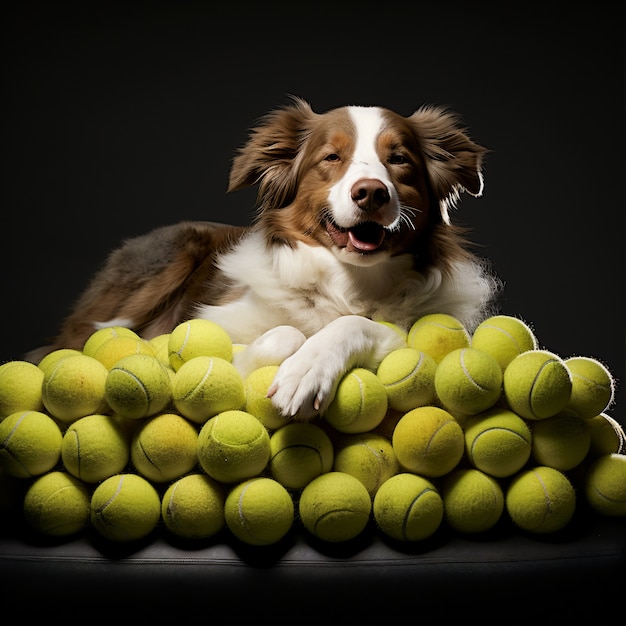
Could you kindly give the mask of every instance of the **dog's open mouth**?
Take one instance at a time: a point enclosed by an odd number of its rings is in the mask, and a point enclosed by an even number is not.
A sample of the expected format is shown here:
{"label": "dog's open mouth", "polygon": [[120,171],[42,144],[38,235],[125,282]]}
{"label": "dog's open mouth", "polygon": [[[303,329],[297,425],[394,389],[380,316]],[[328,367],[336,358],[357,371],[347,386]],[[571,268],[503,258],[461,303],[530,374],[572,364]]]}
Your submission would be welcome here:
{"label": "dog's open mouth", "polygon": [[363,222],[352,227],[343,229],[329,219],[326,223],[326,229],[333,242],[336,246],[344,248],[348,247],[362,253],[370,253],[379,249],[382,245],[385,238],[385,229],[381,224],[371,221]]}

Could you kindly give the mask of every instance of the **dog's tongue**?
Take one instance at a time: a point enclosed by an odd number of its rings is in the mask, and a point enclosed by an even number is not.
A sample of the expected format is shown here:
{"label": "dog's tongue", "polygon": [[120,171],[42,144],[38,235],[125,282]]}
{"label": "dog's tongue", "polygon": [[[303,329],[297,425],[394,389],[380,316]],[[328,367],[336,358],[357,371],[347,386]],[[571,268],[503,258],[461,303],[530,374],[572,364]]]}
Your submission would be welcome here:
{"label": "dog's tongue", "polygon": [[376,223],[372,222],[367,222],[348,229],[348,238],[353,247],[359,250],[366,251],[370,251],[375,250],[382,245],[385,235],[383,227]]}

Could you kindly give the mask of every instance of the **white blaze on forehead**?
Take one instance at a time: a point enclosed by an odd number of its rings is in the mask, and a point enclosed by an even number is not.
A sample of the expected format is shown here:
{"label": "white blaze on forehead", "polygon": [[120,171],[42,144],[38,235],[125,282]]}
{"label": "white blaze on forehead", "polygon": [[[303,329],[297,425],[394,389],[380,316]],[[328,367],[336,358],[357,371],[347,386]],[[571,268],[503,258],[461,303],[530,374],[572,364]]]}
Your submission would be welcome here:
{"label": "white blaze on forehead", "polygon": [[382,129],[384,120],[378,107],[361,107],[351,106],[348,110],[356,130],[356,143],[351,165],[351,169],[356,170],[364,169],[365,176],[374,177],[370,172],[379,172],[375,176],[385,180],[387,176],[386,170],[380,161],[376,148],[377,139]]}

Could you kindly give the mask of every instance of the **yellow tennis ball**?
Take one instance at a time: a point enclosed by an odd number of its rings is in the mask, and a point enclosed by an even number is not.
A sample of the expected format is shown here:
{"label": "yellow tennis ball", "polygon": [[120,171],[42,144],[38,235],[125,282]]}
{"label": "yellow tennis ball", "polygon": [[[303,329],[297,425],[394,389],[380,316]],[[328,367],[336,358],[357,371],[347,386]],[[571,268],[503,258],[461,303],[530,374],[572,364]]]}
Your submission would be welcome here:
{"label": "yellow tennis ball", "polygon": [[242,376],[232,363],[220,357],[199,356],[191,359],[179,367],[172,380],[172,398],[177,411],[187,418],[199,424],[203,424],[211,417],[225,411],[242,409],[245,404],[245,395],[244,382]]}
{"label": "yellow tennis ball", "polygon": [[530,420],[544,419],[555,415],[566,407],[570,397],[572,388],[572,380],[571,375],[564,361],[557,355],[547,350],[530,350],[519,355],[513,359],[504,371],[503,380],[504,394],[510,408],[523,418]]}
{"label": "yellow tennis ball", "polygon": [[331,439],[323,429],[315,424],[308,422],[291,422],[274,431],[270,438],[270,446],[271,452],[269,464],[269,471],[272,477],[288,489],[301,489],[313,479],[321,474],[331,471],[334,459],[334,449]]}
{"label": "yellow tennis ball", "polygon": [[193,424],[183,417],[172,413],[164,413],[147,419],[135,433],[133,437],[130,450],[131,460],[137,472],[152,482],[161,483],[175,480],[194,469],[197,462],[197,450],[198,432]]}
{"label": "yellow tennis ball", "polygon": [[572,378],[572,387],[570,397],[566,406],[583,418],[591,418],[605,411],[612,403],[614,398],[615,380],[608,368],[598,360],[590,357],[572,357],[565,360],[565,364],[569,370]]}
{"label": "yellow tennis ball", "polygon": [[60,348],[49,353],[41,359],[37,365],[45,374],[56,365],[57,361],[68,356],[73,356],[83,354],[81,351],[75,349],[65,348]]}
{"label": "yellow tennis ball", "polygon": [[288,534],[293,524],[295,511],[293,499],[285,487],[276,480],[266,477],[256,477],[243,482],[233,487],[226,497],[224,512],[227,527],[237,539],[249,545],[264,546],[275,544]]}
{"label": "yellow tennis ball", "polygon": [[595,457],[602,456],[606,454],[626,452],[626,434],[623,428],[619,422],[606,413],[602,413],[586,420],[590,436],[590,446],[589,455]]}
{"label": "yellow tennis ball", "polygon": [[356,367],[348,371],[340,380],[337,387],[335,396],[323,416],[325,420],[339,432],[352,434],[370,431],[379,425],[384,418],[388,407],[387,393],[382,383],[375,373],[365,368]]}
{"label": "yellow tennis ball", "polygon": [[408,339],[408,333],[405,329],[398,325],[394,323],[386,321],[376,320],[381,324],[391,329],[406,343]]}
{"label": "yellow tennis ball", "polygon": [[473,348],[461,348],[452,351],[442,358],[435,373],[434,382],[436,393],[443,407],[455,414],[462,416],[475,415],[492,407],[501,396],[503,375],[500,367],[495,359],[487,353]]}
{"label": "yellow tennis ball", "polygon": [[599,457],[592,462],[589,467],[584,479],[584,491],[587,502],[594,511],[602,515],[613,517],[626,517],[626,455],[613,453]]}
{"label": "yellow tennis ball", "polygon": [[392,445],[390,441],[382,436],[374,433],[362,433],[346,436],[340,445],[336,447],[333,470],[349,474],[360,480],[367,489],[369,494],[373,497],[384,482],[399,472],[399,464]]}
{"label": "yellow tennis ball", "polygon": [[105,399],[112,410],[123,417],[130,419],[140,419],[152,416],[164,410],[170,402],[172,397],[172,386],[170,377],[162,363],[154,356],[143,354],[135,354],[121,358],[109,369],[105,385]]}
{"label": "yellow tennis ball", "polygon": [[51,417],[44,413],[36,411],[19,411],[4,418],[0,423],[0,464],[9,475],[19,478],[28,478],[38,476],[52,470],[58,463],[61,453],[62,433],[58,425]]}
{"label": "yellow tennis ball", "polygon": [[402,348],[393,351],[383,358],[376,372],[387,393],[389,407],[396,410],[405,412],[418,407],[433,404],[436,399],[434,381],[437,364],[433,358],[424,352],[419,351],[412,348]]}
{"label": "yellow tennis ball", "polygon": [[588,426],[585,420],[572,411],[564,410],[554,416],[541,420],[535,420],[530,423],[532,434],[532,456],[537,465],[545,465],[563,471],[571,470],[580,464],[586,457],[589,451],[591,439]]}
{"label": "yellow tennis ball", "polygon": [[39,477],[31,484],[24,496],[24,519],[29,526],[39,533],[56,537],[65,537],[76,534],[88,526],[89,522],[90,506],[91,497],[86,485],[76,477],[61,471],[54,471]]}
{"label": "yellow tennis ball", "polygon": [[257,476],[265,470],[271,455],[270,437],[268,431],[258,419],[250,414],[239,410],[228,410],[210,418],[202,427],[198,436],[197,451],[199,463],[206,473],[216,480],[226,483],[236,483]]}
{"label": "yellow tennis ball", "polygon": [[558,531],[562,529],[569,523],[573,516],[576,508],[576,496],[574,488],[565,474],[553,468],[542,466],[538,466],[518,473],[510,482],[505,493],[505,508],[513,523],[522,529],[531,533],[544,534]]}
{"label": "yellow tennis ball", "polygon": [[301,493],[298,506],[299,516],[304,528],[314,536],[325,542],[339,543],[354,539],[364,531],[369,522],[372,509],[372,500],[365,486],[355,477],[342,472],[331,471],[315,478],[305,486]]}
{"label": "yellow tennis ball", "polygon": [[94,414],[78,419],[69,426],[63,435],[61,450],[61,459],[66,470],[75,477],[87,483],[97,483],[115,474],[122,472],[129,462],[130,456],[129,439],[120,421],[113,416],[100,414]]}
{"label": "yellow tennis ball", "polygon": [[417,542],[431,537],[441,525],[444,512],[443,503],[440,493],[433,483],[423,477],[410,473],[400,473],[391,477],[382,484],[376,493],[373,500],[373,516],[377,526],[385,535],[402,542]]}
{"label": "yellow tennis ball", "polygon": [[478,415],[470,417],[465,423],[464,430],[466,457],[472,466],[492,476],[500,478],[511,476],[523,468],[531,455],[532,449],[532,434],[530,428],[524,420],[512,411],[505,409],[493,408]]}
{"label": "yellow tennis ball", "polygon": [[268,429],[273,430],[277,429],[285,425],[286,421],[278,409],[267,395],[268,391],[279,368],[279,365],[267,365],[254,370],[245,378],[244,383],[245,403],[244,410],[252,414],[260,420]]}
{"label": "yellow tennis ball", "polygon": [[494,477],[474,468],[465,468],[456,470],[444,478],[440,487],[441,496],[443,500],[446,522],[452,529],[465,533],[480,533],[492,529],[500,519],[504,509],[504,495],[500,484]]}
{"label": "yellow tennis ball", "polygon": [[409,330],[407,341],[408,347],[427,353],[438,363],[447,354],[453,350],[470,346],[470,335],[464,325],[456,317],[446,314],[427,314],[418,319]]}
{"label": "yellow tennis ball", "polygon": [[453,416],[446,410],[433,406],[415,408],[406,414],[398,421],[392,436],[392,442],[393,448],[400,465],[404,470],[428,477],[439,477],[453,470],[462,458],[464,451],[464,436],[461,426]]}
{"label": "yellow tennis ball", "polygon": [[136,474],[127,473],[111,476],[98,485],[93,492],[91,499],[91,525],[102,537],[115,542],[129,542],[145,538],[154,531],[161,517],[161,501],[158,493],[153,485],[146,479]]}
{"label": "yellow tennis ball", "polygon": [[155,350],[149,342],[139,337],[135,337],[127,335],[122,335],[110,338],[102,343],[93,353],[93,358],[99,361],[105,366],[107,370],[112,368],[119,360],[127,356],[141,354],[155,357]]}
{"label": "yellow tennis ball", "polygon": [[44,375],[42,370],[31,362],[19,360],[14,360],[0,365],[0,419],[18,411],[32,410],[37,411],[44,411],[44,406],[42,400],[42,386]]}
{"label": "yellow tennis ball", "polygon": [[42,386],[42,400],[47,411],[54,417],[63,422],[70,423],[82,417],[97,413],[106,413],[109,408],[105,398],[105,387],[108,371],[104,365],[95,358],[81,354],[60,359],[53,368],[44,375]]}
{"label": "yellow tennis ball", "polygon": [[523,352],[536,349],[538,346],[536,337],[530,326],[520,319],[509,315],[495,315],[484,320],[475,328],[471,338],[471,347],[490,354],[498,363],[504,372],[511,360]]}
{"label": "yellow tennis ball", "polygon": [[93,357],[98,349],[102,345],[108,340],[112,338],[123,337],[130,337],[136,339],[140,339],[139,335],[129,328],[117,325],[108,327],[101,328],[93,332],[87,339],[83,346],[82,353]]}
{"label": "yellow tennis ball", "polygon": [[225,526],[224,507],[225,496],[222,485],[207,475],[203,474],[192,473],[178,479],[168,486],[163,496],[161,508],[161,514],[164,525],[169,532],[180,537],[191,539],[205,539],[214,536]]}
{"label": "yellow tennis ball", "polygon": [[153,349],[156,357],[166,368],[172,369],[169,357],[169,348],[168,350],[170,334],[167,333],[159,335],[148,340],[148,342]]}
{"label": "yellow tennis ball", "polygon": [[175,372],[186,362],[195,357],[201,356],[218,357],[230,362],[232,361],[233,351],[232,341],[224,328],[214,322],[203,319],[194,319],[178,324],[170,334],[168,345],[169,361]]}

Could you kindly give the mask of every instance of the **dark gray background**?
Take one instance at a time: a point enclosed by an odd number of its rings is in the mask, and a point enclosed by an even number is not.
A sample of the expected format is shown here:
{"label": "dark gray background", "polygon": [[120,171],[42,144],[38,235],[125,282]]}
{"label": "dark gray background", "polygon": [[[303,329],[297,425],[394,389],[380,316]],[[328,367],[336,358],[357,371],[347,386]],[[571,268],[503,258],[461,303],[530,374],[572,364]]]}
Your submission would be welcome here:
{"label": "dark gray background", "polygon": [[529,321],[543,346],[563,356],[593,356],[603,361],[621,382],[613,415],[623,422],[624,336],[623,55],[624,20],[622,3],[539,3],[399,2],[388,0],[379,4],[360,2],[230,2],[221,7],[213,2],[47,2],[4,2],[2,19],[4,101],[1,235],[2,286],[0,360],[15,359],[50,336],[106,255],[124,239],[159,225],[186,219],[207,219],[244,224],[253,216],[254,191],[225,194],[230,160],[257,117],[287,101],[287,93],[305,97],[318,112],[346,104],[385,105],[407,115],[424,103],[444,104],[461,114],[473,138],[491,150],[486,162],[484,198],[465,197],[452,218],[471,228],[471,236],[505,282],[501,310]]}

